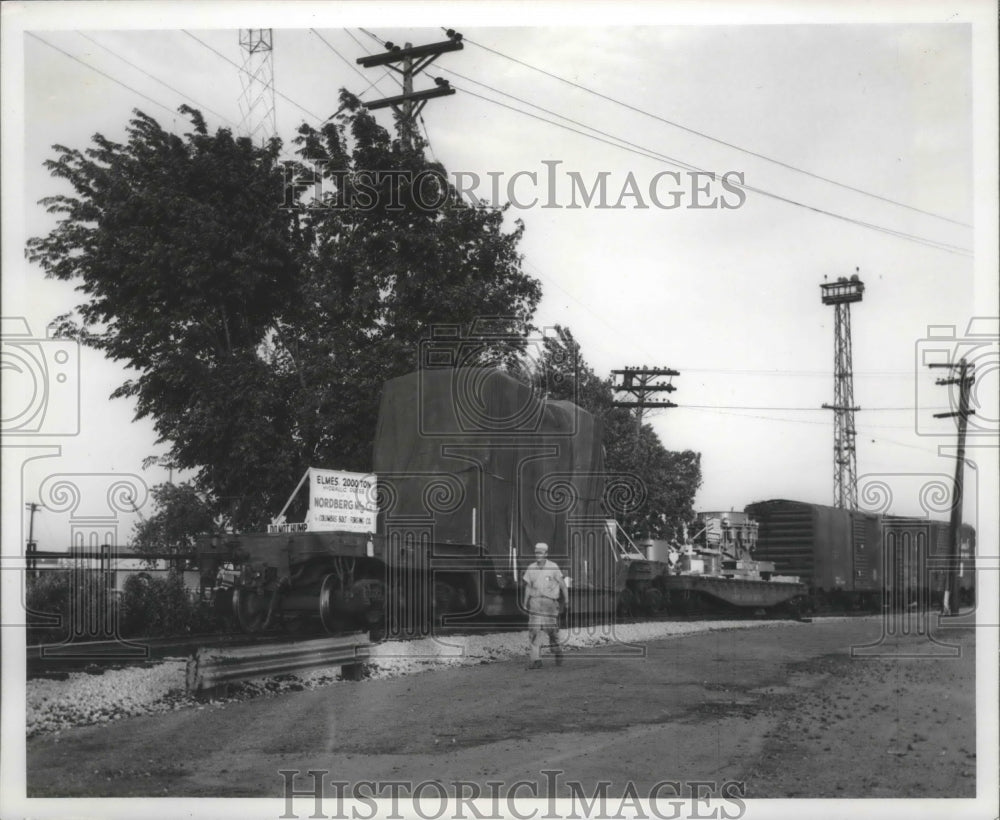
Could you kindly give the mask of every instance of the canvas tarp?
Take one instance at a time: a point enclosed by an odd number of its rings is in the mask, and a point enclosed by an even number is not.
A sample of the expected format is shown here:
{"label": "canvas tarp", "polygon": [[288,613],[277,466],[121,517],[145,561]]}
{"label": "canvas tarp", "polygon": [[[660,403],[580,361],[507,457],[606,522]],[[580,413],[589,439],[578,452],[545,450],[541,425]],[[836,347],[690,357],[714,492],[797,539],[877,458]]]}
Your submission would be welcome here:
{"label": "canvas tarp", "polygon": [[600,503],[605,484],[600,425],[593,416],[570,402],[546,400],[525,385],[495,368],[424,369],[389,381],[384,385],[374,449],[374,466],[381,492],[380,512],[383,526],[405,526],[406,522],[433,519],[433,540],[438,543],[479,544],[499,558],[508,556],[512,545],[519,556],[531,555],[535,542],[547,542],[552,556],[567,555],[568,525],[582,521],[596,522],[605,517]]}

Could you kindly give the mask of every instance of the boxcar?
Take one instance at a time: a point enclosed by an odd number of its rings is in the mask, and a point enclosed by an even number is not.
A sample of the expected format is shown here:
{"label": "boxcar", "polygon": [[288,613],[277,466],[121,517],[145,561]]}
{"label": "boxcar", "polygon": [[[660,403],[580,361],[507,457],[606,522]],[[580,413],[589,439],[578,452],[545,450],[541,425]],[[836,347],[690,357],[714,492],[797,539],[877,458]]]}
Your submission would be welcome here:
{"label": "boxcar", "polygon": [[[780,499],[752,503],[745,510],[760,521],[757,558],[774,562],[778,572],[798,575],[808,585],[815,605],[849,608],[878,608],[882,606],[938,605],[947,583],[950,561],[949,523],[923,518],[874,514],[797,501]],[[974,599],[974,569],[975,533],[972,527],[963,525],[960,583],[963,599],[967,603]]]}

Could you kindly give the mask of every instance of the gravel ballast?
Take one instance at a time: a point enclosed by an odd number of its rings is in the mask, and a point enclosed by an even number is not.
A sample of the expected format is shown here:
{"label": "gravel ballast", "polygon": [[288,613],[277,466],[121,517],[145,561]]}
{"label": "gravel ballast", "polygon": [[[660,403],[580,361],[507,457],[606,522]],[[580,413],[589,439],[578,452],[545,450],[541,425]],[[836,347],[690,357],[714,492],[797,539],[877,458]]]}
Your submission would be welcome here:
{"label": "gravel ballast", "polygon": [[[167,659],[153,667],[106,670],[103,674],[71,673],[66,680],[35,679],[27,681],[26,725],[28,737],[59,732],[73,726],[103,723],[126,717],[205,705],[185,691],[186,659]],[[370,680],[394,678],[417,673],[509,660],[526,656],[527,631],[512,632],[433,638],[409,641],[388,641],[372,646],[366,678]],[[784,621],[712,621],[708,622],[649,622],[560,632],[568,652],[618,642],[631,644],[720,630],[768,628]],[[224,700],[243,700],[279,692],[312,689],[341,682],[339,665],[304,673],[233,684]]]}

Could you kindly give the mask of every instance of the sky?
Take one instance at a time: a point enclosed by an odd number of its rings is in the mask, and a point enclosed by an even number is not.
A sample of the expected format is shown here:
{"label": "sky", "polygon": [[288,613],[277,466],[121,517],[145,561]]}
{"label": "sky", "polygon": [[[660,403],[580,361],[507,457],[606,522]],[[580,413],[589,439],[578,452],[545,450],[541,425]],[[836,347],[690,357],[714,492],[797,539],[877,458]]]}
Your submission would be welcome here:
{"label": "sky", "polygon": [[[819,283],[858,273],[865,285],[864,300],[851,309],[859,484],[895,483],[891,512],[925,514],[915,487],[952,475],[954,462],[937,449],[954,441],[954,421],[933,419],[954,398],[919,364],[931,327],[951,328],[960,341],[973,317],[995,315],[995,274],[971,253],[982,239],[971,227],[994,203],[977,203],[976,185],[989,164],[975,162],[973,32],[969,13],[950,20],[931,3],[905,19],[893,5],[851,13],[802,15],[795,22],[766,11],[700,19],[657,5],[657,13],[568,27],[557,13],[512,29],[509,15],[478,15],[463,7],[442,16],[408,6],[406,15],[346,13],[283,15],[272,53],[277,133],[288,143],[302,120],[316,125],[335,111],[341,86],[369,100],[399,92],[385,69],[360,69],[355,60],[388,42],[421,44],[444,39],[439,23],[462,30],[466,48],[442,56],[417,79],[418,89],[448,78],[458,93],[428,103],[421,120],[432,155],[479,196],[513,202],[509,217],[524,220],[524,269],[542,282],[544,296],[535,318],[542,331],[558,323],[573,330],[588,364],[601,376],[630,365],[676,368],[674,408],[646,416],[668,448],[702,453],[703,482],[696,499],[697,509],[738,509],[752,501],[781,497],[826,504],[833,501],[833,413],[820,405],[833,402],[834,309],[821,303]],[[203,111],[210,127],[242,128],[239,19],[192,13],[125,15],[112,26],[94,11],[66,15],[37,14],[18,45],[23,51],[23,143],[12,196],[5,196],[4,316],[25,316],[34,334],[79,301],[69,284],[51,281],[16,253],[26,237],[46,233],[54,221],[36,201],[66,190],[43,169],[55,143],[83,149],[95,133],[120,139],[133,109],[141,109],[172,130],[189,127],[176,108],[184,102]],[[85,349],[80,356],[80,433],[55,440],[61,454],[33,464],[24,476],[26,499],[52,471],[134,475],[147,487],[166,479],[166,471],[140,467],[144,457],[164,453],[147,421],[133,423],[130,402],[107,398],[125,376],[118,366]],[[997,393],[996,348],[986,341],[975,395],[983,402]],[[59,541],[67,521],[43,512],[35,518],[39,537]],[[604,180],[606,193],[583,208],[579,188]],[[717,180],[725,174],[749,188],[739,196]],[[130,511],[119,511],[119,541],[131,529]],[[996,430],[997,413],[983,409],[982,431]],[[980,515],[970,500],[965,517]]]}
{"label": "sky", "polygon": [[[189,125],[175,110],[184,102],[202,111],[210,128],[240,126],[240,26],[273,26],[277,133],[288,143],[302,119],[316,125],[335,112],[341,86],[369,100],[399,92],[383,69],[360,70],[355,59],[395,44],[439,42],[446,26],[463,32],[465,49],[441,56],[415,83],[419,89],[448,78],[458,93],[428,103],[422,119],[431,154],[450,171],[499,179],[501,198],[518,200],[509,217],[524,220],[523,265],[545,290],[535,324],[569,326],[597,374],[637,364],[675,368],[676,407],[648,416],[666,447],[701,452],[703,477],[695,508],[719,511],[774,497],[833,503],[833,414],[820,405],[834,401],[834,310],[820,302],[820,283],[857,273],[865,285],[864,300],[851,308],[858,471],[863,507],[877,508],[889,487],[891,512],[947,518],[935,487],[953,474],[954,421],[933,419],[955,399],[924,364],[965,354],[978,363],[964,515],[994,552],[997,540],[996,8],[990,3],[708,3],[558,5],[554,4],[280,4],[115,4],[113,21],[105,4],[4,3],[3,317],[24,318],[49,365],[52,414],[37,435],[7,425],[24,390],[4,365],[3,554],[16,554],[26,537],[28,501],[43,502],[34,533],[42,548],[61,548],[79,531],[90,539],[103,527],[124,543],[137,516],[109,487],[131,482],[142,510],[144,489],[169,478],[164,468],[142,469],[144,457],[165,453],[148,421],[134,422],[131,403],[107,398],[128,374],[90,350],[68,350],[69,364],[55,361],[62,348],[44,338],[47,323],[79,302],[70,285],[49,280],[23,257],[24,241],[54,224],[37,200],[66,190],[42,168],[54,144],[84,149],[95,132],[117,140],[136,107],[178,132]],[[744,180],[745,200],[714,182],[703,195],[692,191],[691,168]],[[573,175],[588,187],[604,178],[608,207],[571,207]],[[664,171],[678,172],[679,208],[660,208],[649,194],[651,184],[666,204],[673,181]]]}

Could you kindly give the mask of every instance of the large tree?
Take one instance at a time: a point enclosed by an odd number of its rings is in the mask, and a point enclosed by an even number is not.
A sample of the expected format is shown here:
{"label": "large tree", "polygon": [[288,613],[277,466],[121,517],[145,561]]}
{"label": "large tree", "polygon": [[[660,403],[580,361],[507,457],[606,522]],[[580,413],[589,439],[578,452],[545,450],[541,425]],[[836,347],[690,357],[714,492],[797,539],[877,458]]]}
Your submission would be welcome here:
{"label": "large tree", "polygon": [[[75,192],[42,200],[60,221],[47,235],[29,240],[27,255],[51,276],[75,283],[85,297],[75,316],[63,317],[62,328],[136,372],[112,394],[136,399],[137,417],[150,417],[178,468],[196,470],[195,482],[235,528],[260,528],[276,511],[307,465],[368,471],[382,381],[416,368],[422,341],[441,323],[469,329],[479,315],[503,316],[504,341],[484,345],[498,361],[518,354],[541,294],[539,283],[522,272],[517,247],[524,225],[505,228],[503,211],[466,204],[449,184],[442,166],[426,161],[419,139],[396,141],[344,91],[339,113],[320,129],[299,128],[297,164],[282,163],[279,140],[262,147],[222,129],[211,135],[199,113],[183,106],[193,125],[189,134],[168,133],[151,117],[136,111],[123,144],[96,135],[85,151],[59,146],[46,168]],[[324,181],[317,199],[315,185],[294,183],[317,175]]]}
{"label": "large tree", "polygon": [[540,354],[532,375],[538,388],[551,398],[575,401],[602,421],[606,469],[611,476],[628,476],[619,485],[619,492],[610,492],[608,513],[613,515],[632,538],[682,538],[683,527],[694,520],[694,497],[701,484],[700,453],[689,451],[670,451],[665,448],[653,428],[647,424],[637,426],[634,415],[626,408],[613,406],[612,380],[599,377],[585,361],[579,344],[569,328],[558,326],[540,344]]}
{"label": "large tree", "polygon": [[130,542],[131,551],[141,554],[157,554],[186,552],[192,549],[198,536],[211,535],[218,531],[218,527],[212,510],[192,484],[186,482],[181,484],[165,483],[155,485],[151,491],[156,509],[155,513],[135,523]]}

